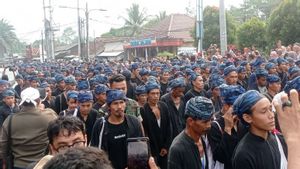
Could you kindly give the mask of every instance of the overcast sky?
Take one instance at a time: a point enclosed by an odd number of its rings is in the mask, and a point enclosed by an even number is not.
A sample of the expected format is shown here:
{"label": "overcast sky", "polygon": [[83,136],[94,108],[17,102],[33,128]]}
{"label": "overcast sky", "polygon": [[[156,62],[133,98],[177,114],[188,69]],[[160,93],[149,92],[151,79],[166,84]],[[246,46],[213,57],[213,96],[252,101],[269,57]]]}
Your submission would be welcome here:
{"label": "overcast sky", "polygon": [[[88,3],[89,9],[106,9],[106,12],[94,11],[90,12],[90,34],[92,38],[95,32],[96,37],[110,30],[111,27],[117,28],[122,26],[124,23],[120,16],[126,17],[126,8],[129,8],[132,3],[138,3],[141,7],[146,9],[148,15],[155,15],[159,13],[159,11],[165,11],[169,14],[174,13],[185,13],[185,8],[189,6],[195,7],[196,0],[80,0],[80,7],[85,8],[86,1]],[[17,37],[23,41],[30,42],[41,38],[41,32],[43,28],[43,20],[44,16],[43,9],[43,0],[1,0],[0,11],[0,19],[3,18],[7,20],[10,24],[14,26]],[[55,32],[56,36],[59,36],[65,28],[70,26],[77,32],[77,11],[74,9],[59,8],[62,6],[76,7],[77,3],[77,0],[51,0],[53,8],[53,20],[55,25],[60,31]],[[228,9],[231,5],[237,6],[241,4],[243,0],[225,0],[225,5]],[[219,0],[204,0],[204,6],[211,5],[218,6]],[[84,17],[84,12],[81,12],[81,16]],[[50,0],[45,0],[47,5]]]}

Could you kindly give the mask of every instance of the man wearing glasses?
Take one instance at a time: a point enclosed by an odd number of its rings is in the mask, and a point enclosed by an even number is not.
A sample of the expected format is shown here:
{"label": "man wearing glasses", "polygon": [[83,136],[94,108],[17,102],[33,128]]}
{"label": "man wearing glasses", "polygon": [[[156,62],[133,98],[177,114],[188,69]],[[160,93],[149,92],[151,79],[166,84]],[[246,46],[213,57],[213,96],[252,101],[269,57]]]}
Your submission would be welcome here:
{"label": "man wearing glasses", "polygon": [[51,158],[59,153],[63,153],[70,148],[75,147],[85,147],[86,145],[87,138],[85,130],[85,126],[84,124],[79,118],[71,116],[61,116],[55,120],[51,121],[49,125],[47,131],[47,133],[49,141],[49,155],[44,156],[35,166],[31,164],[31,165],[26,168],[29,169],[38,169],[43,168],[46,162],[50,160]]}

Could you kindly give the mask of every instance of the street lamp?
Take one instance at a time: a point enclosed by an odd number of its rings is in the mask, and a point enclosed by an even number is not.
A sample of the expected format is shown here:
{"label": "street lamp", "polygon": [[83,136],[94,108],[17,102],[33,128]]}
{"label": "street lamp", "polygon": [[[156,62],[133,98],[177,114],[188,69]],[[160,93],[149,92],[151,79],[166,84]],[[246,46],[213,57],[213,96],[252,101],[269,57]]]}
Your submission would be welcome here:
{"label": "street lamp", "polygon": [[[76,9],[78,12],[78,30],[79,38],[78,36],[79,40],[79,51],[82,51],[80,50],[81,43],[81,39],[80,26],[81,28],[80,24],[80,20],[79,11],[80,10],[84,11],[86,19],[86,59],[89,59],[89,13],[93,11],[108,11],[105,9],[88,9],[88,4],[86,1],[86,8],[79,8],[79,2],[77,2],[78,4],[77,3],[77,8],[73,7],[63,6],[58,6],[61,8]],[[81,58],[83,58],[82,56]]]}

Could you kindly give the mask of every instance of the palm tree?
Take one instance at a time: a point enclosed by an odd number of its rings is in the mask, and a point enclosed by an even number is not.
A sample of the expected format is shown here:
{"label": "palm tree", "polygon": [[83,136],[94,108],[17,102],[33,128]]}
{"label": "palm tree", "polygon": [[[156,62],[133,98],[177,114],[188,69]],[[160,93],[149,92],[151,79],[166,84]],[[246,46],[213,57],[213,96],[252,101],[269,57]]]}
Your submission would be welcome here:
{"label": "palm tree", "polygon": [[158,15],[156,15],[156,18],[158,22],[161,21],[167,17],[166,11],[160,11]]}
{"label": "palm tree", "polygon": [[14,31],[14,27],[8,23],[5,19],[1,19],[0,22],[0,44],[5,47],[5,48],[9,50],[13,48],[13,46],[17,41],[18,43],[18,39]]}
{"label": "palm tree", "polygon": [[130,8],[128,8],[126,9],[127,13],[127,18],[122,17],[125,21],[125,27],[129,28],[131,31],[131,35],[129,36],[135,36],[139,34],[141,30],[141,28],[147,19],[147,16],[145,8],[144,7],[141,11],[138,4],[133,3]]}

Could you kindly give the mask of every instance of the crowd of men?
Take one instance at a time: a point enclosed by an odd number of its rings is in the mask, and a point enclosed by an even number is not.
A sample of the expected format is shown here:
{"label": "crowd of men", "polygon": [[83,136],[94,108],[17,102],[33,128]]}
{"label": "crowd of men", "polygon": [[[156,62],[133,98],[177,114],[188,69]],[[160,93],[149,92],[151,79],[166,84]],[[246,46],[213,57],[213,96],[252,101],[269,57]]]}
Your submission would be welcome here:
{"label": "crowd of men", "polygon": [[[282,105],[280,111],[287,111],[292,106],[290,100],[281,100],[294,89],[300,93],[300,43],[296,43],[289,48],[280,46],[266,57],[261,55],[258,51],[245,49],[244,52],[230,52],[225,56],[220,56],[216,53],[197,58],[154,59],[150,62],[135,61],[130,63],[102,62],[98,61],[88,62],[49,62],[45,63],[33,62],[16,63],[12,66],[5,68],[0,85],[0,123],[1,127],[0,140],[0,151],[3,168],[25,169],[30,168],[76,168],[108,168],[123,169],[127,168],[127,138],[148,137],[151,156],[149,160],[149,168],[174,169],[280,169],[287,168],[288,150],[286,139],[281,133],[281,127],[278,116],[278,104]],[[15,85],[11,84],[5,73],[9,68],[14,74]]]}

